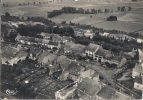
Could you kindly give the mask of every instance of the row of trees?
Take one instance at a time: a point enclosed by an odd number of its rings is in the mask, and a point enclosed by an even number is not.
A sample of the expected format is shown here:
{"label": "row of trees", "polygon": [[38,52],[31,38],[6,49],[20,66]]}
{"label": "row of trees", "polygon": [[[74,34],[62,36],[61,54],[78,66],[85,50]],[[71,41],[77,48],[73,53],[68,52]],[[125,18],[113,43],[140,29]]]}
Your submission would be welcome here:
{"label": "row of trees", "polygon": [[83,37],[73,36],[74,42],[77,43],[81,44],[82,45],[89,45],[90,43],[90,38],[89,37],[81,36]]}
{"label": "row of trees", "polygon": [[33,26],[34,25],[22,25],[22,24],[18,26],[17,31],[20,35],[25,36],[35,37],[42,32],[49,33],[53,32],[52,31],[52,29],[46,26],[38,24]]}
{"label": "row of trees", "polygon": [[48,0],[47,2],[41,2],[35,3],[37,2],[29,3],[30,2],[26,3],[20,3],[19,6],[26,5],[35,4],[33,5],[38,4],[48,4]]}
{"label": "row of trees", "polygon": [[[35,3],[37,2],[29,3],[30,2],[26,3],[21,3],[17,4],[20,6],[25,5],[35,4],[33,5],[38,4],[48,4],[48,1],[44,2],[39,2]],[[8,3],[9,2],[1,4],[4,6],[2,7],[8,7],[9,6]],[[49,2],[50,2],[50,1],[49,0]]]}
{"label": "row of trees", "polygon": [[132,9],[132,7],[130,6],[121,6],[123,7],[118,6],[117,9],[119,11],[131,11]]}
{"label": "row of trees", "polygon": [[[48,17],[50,17],[50,18],[61,14],[64,13],[74,13],[89,14],[93,14],[104,13],[108,13],[113,12],[114,9],[105,8],[104,10],[100,9],[90,9],[92,10],[80,8],[76,9],[76,7],[64,7],[60,10],[54,10],[48,13]],[[117,7],[117,11],[126,11],[128,8],[128,11],[131,11],[132,9],[130,6],[126,7],[125,6],[121,7],[119,7],[121,6]]]}
{"label": "row of trees", "polygon": [[113,51],[114,52],[119,53],[121,51],[128,52],[132,50],[132,48],[142,48],[143,44],[143,43],[139,43],[135,40],[131,40],[129,41],[126,37],[125,40],[120,39],[118,40],[113,37],[108,37],[97,35],[96,34],[93,38],[93,41],[103,43],[103,48],[109,50]]}
{"label": "row of trees", "polygon": [[52,12],[48,12],[48,17],[51,18],[59,15],[63,13],[62,12],[61,10],[53,10]]}
{"label": "row of trees", "polygon": [[54,27],[53,29],[53,33],[58,34],[62,36],[73,36],[74,34],[74,29],[71,27],[70,26],[60,27],[56,26],[58,27]]}

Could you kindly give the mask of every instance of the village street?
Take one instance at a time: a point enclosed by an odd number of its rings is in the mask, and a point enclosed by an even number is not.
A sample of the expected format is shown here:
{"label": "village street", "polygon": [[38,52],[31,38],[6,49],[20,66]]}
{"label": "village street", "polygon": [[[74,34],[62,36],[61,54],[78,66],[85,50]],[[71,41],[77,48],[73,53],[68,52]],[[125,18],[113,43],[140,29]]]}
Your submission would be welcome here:
{"label": "village street", "polygon": [[99,75],[100,75],[105,79],[103,81],[104,83],[107,82],[111,83],[111,86],[114,87],[115,87],[115,84],[112,77],[113,77],[114,71],[114,69],[112,69],[106,68],[102,66],[98,63],[94,62],[96,63],[92,63],[90,62],[88,63],[84,61],[78,61],[79,63],[89,67],[90,68],[97,71],[98,73],[99,71]]}

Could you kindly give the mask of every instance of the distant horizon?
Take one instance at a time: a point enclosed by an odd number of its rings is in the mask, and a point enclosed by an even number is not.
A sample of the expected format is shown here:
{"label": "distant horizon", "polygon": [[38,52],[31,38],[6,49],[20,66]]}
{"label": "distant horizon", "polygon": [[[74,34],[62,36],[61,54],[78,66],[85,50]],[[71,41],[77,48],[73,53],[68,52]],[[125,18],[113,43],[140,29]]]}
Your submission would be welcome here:
{"label": "distant horizon", "polygon": [[[18,3],[23,2],[42,2],[53,1],[54,0],[51,0],[2,0],[2,3],[13,2],[20,2]],[[133,1],[131,0],[89,0],[89,2],[92,1],[90,2],[95,1],[102,1],[107,2],[108,1],[112,2],[119,1],[124,1],[122,2],[127,1]],[[61,0],[64,1],[77,1],[75,0]],[[88,1],[86,0],[85,1],[81,0],[76,0],[78,1],[82,1],[80,2],[84,1],[82,2]],[[54,1],[57,2],[59,1],[55,0]],[[60,2],[61,2],[61,1],[60,0]]]}

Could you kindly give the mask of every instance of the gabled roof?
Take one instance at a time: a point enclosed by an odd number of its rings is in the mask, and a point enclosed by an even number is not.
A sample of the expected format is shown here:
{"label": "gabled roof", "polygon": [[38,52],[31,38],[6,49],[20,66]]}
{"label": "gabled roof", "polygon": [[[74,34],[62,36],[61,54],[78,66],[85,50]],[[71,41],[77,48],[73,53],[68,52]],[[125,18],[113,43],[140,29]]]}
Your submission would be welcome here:
{"label": "gabled roof", "polygon": [[78,84],[77,90],[79,90],[86,94],[87,94],[92,97],[93,97],[99,92],[100,88],[100,84],[99,83],[95,81],[90,78],[84,78],[80,84],[79,82],[79,86]]}
{"label": "gabled roof", "polygon": [[143,50],[139,49],[138,48],[139,56],[139,60],[143,61]]}
{"label": "gabled roof", "polygon": [[65,56],[62,55],[58,57],[56,61],[57,61],[57,64],[61,64],[59,65],[63,68],[61,69],[66,69],[69,65],[71,61],[70,60],[70,59]]}
{"label": "gabled roof", "polygon": [[39,63],[42,62],[43,59],[47,56],[49,56],[47,55],[51,52],[47,51],[44,51],[39,55],[38,60]]}
{"label": "gabled roof", "polygon": [[134,100],[136,98],[131,97],[133,96],[125,95],[125,94],[120,92],[116,92],[114,96],[113,95],[113,99],[118,100],[116,99],[121,100]]}
{"label": "gabled roof", "polygon": [[36,47],[31,47],[29,53],[37,54],[41,52],[42,50],[40,48]]}
{"label": "gabled roof", "polygon": [[142,76],[138,77],[135,77],[134,82],[136,82],[142,84]]}
{"label": "gabled roof", "polygon": [[88,70],[87,70],[83,72],[80,73],[82,74],[80,74],[82,78],[84,78],[89,77],[87,78],[93,77],[93,76],[95,72],[94,70],[90,69]]}
{"label": "gabled roof", "polygon": [[96,53],[94,54],[100,56],[104,56],[106,54],[106,50],[105,50],[100,46]]}
{"label": "gabled roof", "polygon": [[124,56],[128,59],[129,58],[134,58],[134,57],[136,54],[136,50],[132,50],[131,52],[126,52]]}
{"label": "gabled roof", "polygon": [[42,62],[46,64],[50,64],[58,57],[56,55],[49,53],[51,54],[49,54],[43,58]]}
{"label": "gabled roof", "polygon": [[74,62],[73,63],[72,61],[66,70],[70,72],[70,74],[74,75],[78,75],[79,73],[83,71],[84,68],[81,66],[80,66]]}
{"label": "gabled roof", "polygon": [[49,45],[53,45],[58,46],[58,42],[49,41]]}
{"label": "gabled roof", "polygon": [[52,72],[62,71],[61,66],[59,64],[55,64],[53,65],[50,66],[49,64],[50,73],[51,72],[54,73]]}
{"label": "gabled roof", "polygon": [[98,96],[104,99],[113,99],[113,97],[116,92],[117,91],[115,91],[112,89],[106,86],[102,88],[97,94]]}
{"label": "gabled roof", "polygon": [[124,58],[120,61],[119,66],[120,67],[122,67],[126,64],[127,60],[128,59]]}
{"label": "gabled roof", "polygon": [[1,50],[2,50],[2,55],[1,53],[2,57],[2,58],[11,59],[11,57],[14,57],[19,51],[19,49],[17,48],[12,47],[8,46],[3,46]]}
{"label": "gabled roof", "polygon": [[49,43],[49,40],[47,40],[43,39],[42,42],[42,43],[47,44]]}
{"label": "gabled roof", "polygon": [[108,36],[110,34],[106,32],[105,33],[104,31],[103,36]]}
{"label": "gabled roof", "polygon": [[22,37],[20,35],[16,35],[18,36],[14,39],[18,40]]}
{"label": "gabled roof", "polygon": [[28,54],[26,51],[20,51],[16,54],[16,58],[20,58],[25,56],[26,58]]}
{"label": "gabled roof", "polygon": [[85,48],[88,50],[93,52],[100,47],[99,46],[99,45],[91,43]]}
{"label": "gabled roof", "polygon": [[137,71],[138,72],[142,72],[143,67],[143,63],[140,63],[136,64],[133,70]]}
{"label": "gabled roof", "polygon": [[85,46],[84,45],[76,44],[71,42],[67,42],[65,45],[65,50],[69,50],[70,51],[71,50],[79,53],[84,51],[85,50]]}
{"label": "gabled roof", "polygon": [[35,42],[38,43],[42,43],[43,39],[35,38]]}

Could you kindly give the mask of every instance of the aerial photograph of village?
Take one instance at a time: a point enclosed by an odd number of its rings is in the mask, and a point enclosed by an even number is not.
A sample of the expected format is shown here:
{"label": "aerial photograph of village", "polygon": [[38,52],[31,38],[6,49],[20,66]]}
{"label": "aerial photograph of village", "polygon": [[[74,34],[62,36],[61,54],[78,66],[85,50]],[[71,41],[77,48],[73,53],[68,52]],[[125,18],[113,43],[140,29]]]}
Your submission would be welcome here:
{"label": "aerial photograph of village", "polygon": [[143,89],[142,78],[143,74],[142,70],[143,66],[143,0],[1,0],[1,50],[0,48],[1,56],[1,67],[0,69],[1,73],[0,90],[0,100],[7,99],[11,100],[14,99],[20,100],[21,99],[41,99],[50,100],[54,99],[61,100],[73,99],[80,100],[120,100],[129,100],[142,99],[142,93]]}

